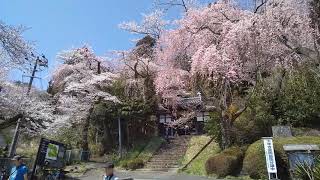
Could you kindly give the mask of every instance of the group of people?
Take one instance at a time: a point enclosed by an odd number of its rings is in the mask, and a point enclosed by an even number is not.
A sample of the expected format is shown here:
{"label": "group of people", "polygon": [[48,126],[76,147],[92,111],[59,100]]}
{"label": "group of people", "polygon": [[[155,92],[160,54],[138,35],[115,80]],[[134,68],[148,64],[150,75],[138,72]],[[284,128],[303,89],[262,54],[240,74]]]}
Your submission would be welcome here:
{"label": "group of people", "polygon": [[[17,155],[11,159],[11,161],[13,166],[9,174],[2,173],[1,179],[0,180],[28,180],[28,173],[29,171],[27,165],[23,163],[23,160],[21,156]],[[111,162],[107,162],[103,167],[105,171],[103,176],[102,180],[119,180],[119,179],[114,173],[114,164]]]}

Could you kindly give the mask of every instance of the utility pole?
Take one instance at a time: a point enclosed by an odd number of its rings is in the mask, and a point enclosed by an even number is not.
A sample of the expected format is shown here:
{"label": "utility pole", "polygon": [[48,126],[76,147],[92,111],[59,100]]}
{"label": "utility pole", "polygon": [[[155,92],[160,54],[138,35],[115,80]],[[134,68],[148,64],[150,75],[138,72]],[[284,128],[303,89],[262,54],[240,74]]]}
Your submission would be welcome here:
{"label": "utility pole", "polygon": [[[30,81],[29,81],[27,94],[28,96],[31,90],[32,84],[35,77],[35,72],[36,74],[38,64],[40,65],[38,66],[48,67],[48,61],[44,55],[42,55],[42,59],[40,59],[38,55],[36,58],[35,64],[33,69],[32,74],[30,77]],[[23,116],[22,118],[19,118],[17,122],[15,131],[10,148],[9,152],[8,153],[8,157],[12,157],[15,155],[16,151],[16,149],[20,132],[21,120],[23,120]],[[31,56],[34,57],[33,53],[31,53]]]}
{"label": "utility pole", "polygon": [[121,125],[121,121],[120,114],[119,112],[118,118],[118,122],[119,136],[119,157],[122,158],[122,140]]}
{"label": "utility pole", "polygon": [[19,118],[17,122],[16,128],[15,131],[13,138],[13,140],[10,147],[8,154],[8,157],[12,157],[14,156],[16,152],[16,148],[19,135],[19,131],[21,120],[21,118]]}
{"label": "utility pole", "polygon": [[40,65],[38,66],[48,67],[48,61],[44,55],[41,56],[42,59],[41,60],[39,56],[36,57],[36,59],[32,73],[32,75],[30,77],[30,81],[29,81],[27,94],[28,96],[31,90],[32,84],[35,77],[35,73],[37,72],[37,66]]}
{"label": "utility pole", "polygon": [[34,79],[35,73],[37,69],[38,61],[40,60],[38,56],[35,63],[32,73],[32,74],[30,78],[29,84],[28,85],[28,89],[27,94],[28,96],[31,90],[32,84]]}
{"label": "utility pole", "polygon": [[101,63],[102,62],[98,61],[98,69],[97,73],[100,74],[101,74]]}

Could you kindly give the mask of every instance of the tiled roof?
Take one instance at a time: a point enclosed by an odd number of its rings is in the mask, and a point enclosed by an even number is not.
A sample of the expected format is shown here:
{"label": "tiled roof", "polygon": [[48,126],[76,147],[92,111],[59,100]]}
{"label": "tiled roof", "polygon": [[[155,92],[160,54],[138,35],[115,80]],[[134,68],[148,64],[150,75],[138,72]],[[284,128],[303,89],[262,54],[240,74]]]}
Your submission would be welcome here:
{"label": "tiled roof", "polygon": [[199,97],[185,98],[180,98],[177,102],[178,106],[184,109],[197,109],[203,105],[203,102],[200,96]]}

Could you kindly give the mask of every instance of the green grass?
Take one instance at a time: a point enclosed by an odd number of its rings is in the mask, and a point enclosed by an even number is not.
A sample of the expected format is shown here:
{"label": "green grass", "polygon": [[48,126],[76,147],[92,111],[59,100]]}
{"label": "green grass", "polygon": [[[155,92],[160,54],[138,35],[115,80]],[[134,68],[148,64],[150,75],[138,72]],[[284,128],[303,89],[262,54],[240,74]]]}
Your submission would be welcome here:
{"label": "green grass", "polygon": [[[192,161],[186,169],[182,170],[182,172],[195,175],[205,176],[206,174],[205,168],[205,164],[208,158],[216,154],[220,151],[220,149],[217,143],[213,142],[197,157],[197,158]],[[208,136],[203,135],[201,136],[196,136],[192,137],[189,143],[188,148],[182,162],[183,165],[188,163],[201,149],[210,139],[210,137]]]}

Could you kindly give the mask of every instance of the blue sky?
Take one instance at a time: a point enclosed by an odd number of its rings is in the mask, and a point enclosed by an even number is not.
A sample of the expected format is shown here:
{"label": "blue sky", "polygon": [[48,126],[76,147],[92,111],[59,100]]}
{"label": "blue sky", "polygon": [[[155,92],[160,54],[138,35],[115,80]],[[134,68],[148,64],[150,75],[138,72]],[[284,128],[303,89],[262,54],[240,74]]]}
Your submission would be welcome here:
{"label": "blue sky", "polygon": [[[135,37],[128,33],[118,29],[118,23],[131,20],[141,20],[141,12],[145,12],[152,9],[152,0],[0,0],[0,19],[8,24],[16,25],[20,24],[30,28],[24,34],[25,39],[35,42],[37,51],[46,55],[50,62],[51,68],[55,60],[56,54],[62,50],[80,46],[87,43],[91,46],[98,55],[104,55],[107,51],[117,49],[127,49],[133,46],[133,42],[129,41]],[[44,88],[47,86],[47,81],[43,80],[42,84],[36,80],[37,86]],[[10,78],[21,80],[21,75],[14,74]],[[38,75],[47,76],[48,72],[43,72]]]}
{"label": "blue sky", "polygon": [[[12,25],[23,25],[30,28],[23,34],[26,39],[35,43],[37,52],[45,54],[49,61],[49,65],[52,70],[57,53],[63,50],[81,46],[81,45],[88,44],[93,48],[97,55],[104,55],[111,50],[118,50],[129,49],[134,45],[131,40],[137,38],[136,36],[119,29],[118,24],[124,21],[134,20],[141,21],[141,14],[150,12],[152,9],[153,0],[0,0],[0,20]],[[36,80],[35,83],[39,88],[45,89],[47,85],[48,76],[46,80]],[[21,80],[21,74],[15,72],[10,79]],[[169,18],[179,16],[178,10],[170,13]],[[46,71],[39,73],[38,76],[46,77],[49,73]],[[210,2],[210,0],[200,0],[203,2]],[[25,77],[23,81],[28,81]]]}

